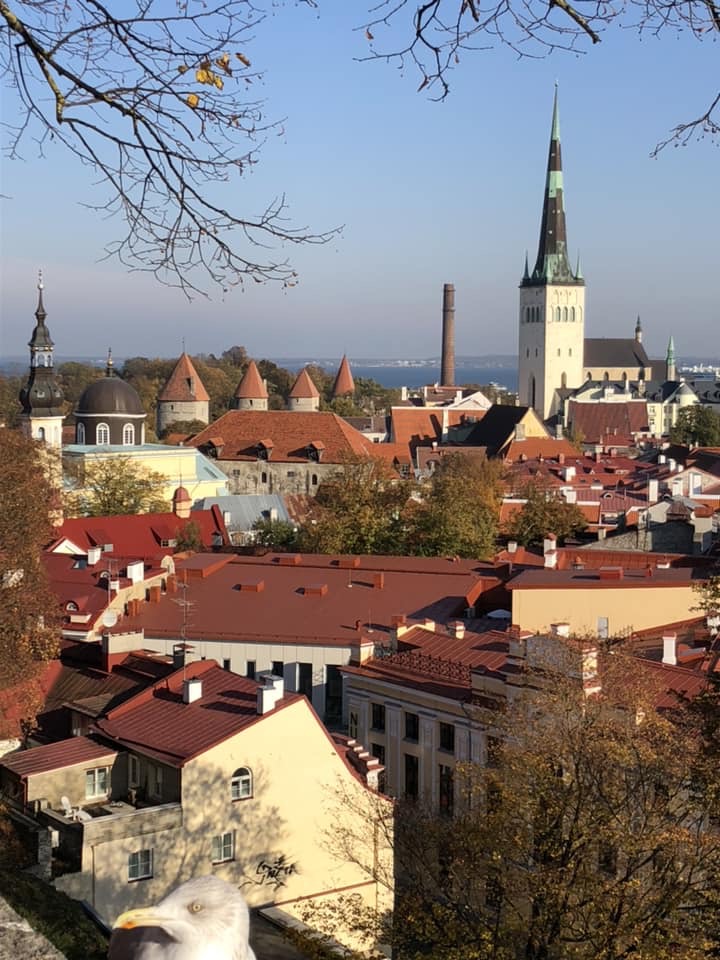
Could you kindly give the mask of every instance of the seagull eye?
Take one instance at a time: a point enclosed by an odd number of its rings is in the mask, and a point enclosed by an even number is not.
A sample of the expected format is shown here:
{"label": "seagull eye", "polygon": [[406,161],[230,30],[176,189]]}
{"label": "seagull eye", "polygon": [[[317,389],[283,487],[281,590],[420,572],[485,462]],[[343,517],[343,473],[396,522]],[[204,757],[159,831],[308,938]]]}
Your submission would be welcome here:
{"label": "seagull eye", "polygon": [[203,907],[201,903],[197,901],[190,903],[188,907],[189,912],[193,913],[197,913],[201,911]]}

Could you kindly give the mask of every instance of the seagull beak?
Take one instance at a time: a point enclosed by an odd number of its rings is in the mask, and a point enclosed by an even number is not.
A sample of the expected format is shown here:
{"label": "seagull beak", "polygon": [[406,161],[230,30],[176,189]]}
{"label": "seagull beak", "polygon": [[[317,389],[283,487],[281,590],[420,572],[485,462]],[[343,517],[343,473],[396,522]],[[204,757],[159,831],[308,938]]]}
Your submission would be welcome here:
{"label": "seagull beak", "polygon": [[129,930],[139,927],[164,927],[166,923],[170,922],[172,918],[166,915],[160,913],[152,907],[129,910],[123,913],[116,919],[113,925],[113,929],[120,929]]}

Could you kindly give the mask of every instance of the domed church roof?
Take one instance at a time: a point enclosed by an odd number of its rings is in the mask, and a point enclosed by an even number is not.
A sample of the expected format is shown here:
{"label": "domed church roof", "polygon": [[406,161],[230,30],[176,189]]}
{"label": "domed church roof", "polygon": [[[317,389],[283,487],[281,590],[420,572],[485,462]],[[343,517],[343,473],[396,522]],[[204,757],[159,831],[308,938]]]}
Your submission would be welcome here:
{"label": "domed church roof", "polygon": [[111,355],[109,355],[105,377],[94,382],[87,387],[80,397],[76,411],[76,415],[83,416],[107,416],[113,414],[123,414],[135,417],[145,415],[139,395],[131,385],[114,374]]}

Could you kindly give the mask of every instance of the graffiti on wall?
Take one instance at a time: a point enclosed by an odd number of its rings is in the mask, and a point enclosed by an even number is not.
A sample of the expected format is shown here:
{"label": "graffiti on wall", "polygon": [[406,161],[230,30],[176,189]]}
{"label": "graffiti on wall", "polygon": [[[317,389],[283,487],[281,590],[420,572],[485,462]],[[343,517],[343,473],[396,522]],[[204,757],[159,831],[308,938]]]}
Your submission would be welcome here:
{"label": "graffiti on wall", "polygon": [[284,854],[279,854],[273,859],[262,858],[257,862],[253,876],[246,879],[243,885],[251,883],[260,886],[272,886],[275,891],[286,885],[287,878],[299,872],[297,864],[288,860]]}

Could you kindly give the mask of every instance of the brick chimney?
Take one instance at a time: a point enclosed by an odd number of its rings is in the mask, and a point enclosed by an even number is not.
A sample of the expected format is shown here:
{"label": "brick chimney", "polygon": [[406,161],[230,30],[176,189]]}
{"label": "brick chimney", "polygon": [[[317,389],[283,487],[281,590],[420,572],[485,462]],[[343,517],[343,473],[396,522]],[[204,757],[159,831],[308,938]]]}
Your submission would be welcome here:
{"label": "brick chimney", "polygon": [[441,375],[440,380],[442,386],[454,386],[455,382],[455,289],[453,284],[445,283],[443,290],[442,346],[441,365]]}

